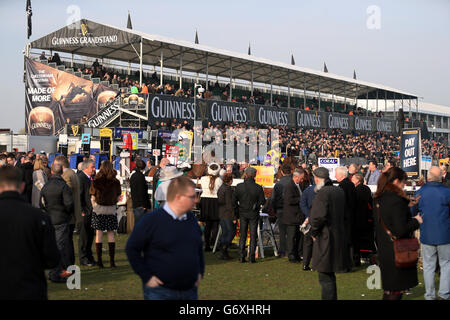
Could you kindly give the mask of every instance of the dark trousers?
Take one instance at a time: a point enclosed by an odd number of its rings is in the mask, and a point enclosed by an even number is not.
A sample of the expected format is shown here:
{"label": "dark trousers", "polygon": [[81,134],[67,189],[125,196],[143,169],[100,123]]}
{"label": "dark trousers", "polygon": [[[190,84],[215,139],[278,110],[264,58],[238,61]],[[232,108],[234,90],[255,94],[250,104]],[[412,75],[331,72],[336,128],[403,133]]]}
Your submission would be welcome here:
{"label": "dark trousers", "polygon": [[328,273],[323,272],[319,272],[319,282],[322,288],[322,300],[337,300],[337,292],[336,281],[336,277],[334,272]]}
{"label": "dark trousers", "polygon": [[205,244],[205,248],[209,248],[212,244],[213,246],[216,239],[218,230],[219,220],[206,220],[205,227],[204,236]]}
{"label": "dark trousers", "polygon": [[241,216],[240,219],[240,238],[239,247],[240,257],[246,257],[245,247],[247,238],[248,229],[250,229],[250,257],[253,258],[255,257],[256,246],[257,242],[257,228],[259,217],[249,218]]}
{"label": "dark trousers", "polygon": [[220,225],[222,230],[222,234],[220,240],[220,244],[223,245],[230,245],[235,236],[236,230],[236,225],[234,224],[232,219],[221,219],[220,221]]}
{"label": "dark trousers", "polygon": [[300,260],[301,254],[303,250],[302,251],[301,235],[303,235],[300,231],[298,225],[286,225],[286,245],[288,258],[292,260]]}
{"label": "dark trousers", "polygon": [[75,265],[75,252],[73,240],[73,236],[75,228],[75,224],[69,224],[69,231],[68,254],[68,259],[69,265]]}
{"label": "dark trousers", "polygon": [[311,237],[309,231],[307,234],[303,236],[303,266],[307,266],[309,267],[311,261],[313,248],[313,241]]}
{"label": "dark trousers", "polygon": [[78,245],[79,249],[79,257],[80,263],[92,262],[94,260],[92,252],[92,245],[94,238],[95,234],[95,230],[91,226],[92,213],[88,215],[82,216],[82,221],[79,239]]}
{"label": "dark trousers", "polygon": [[279,232],[279,238],[280,240],[279,253],[284,254],[286,254],[287,248],[286,242],[287,240],[287,226],[283,224],[282,225],[281,219],[282,213],[280,212],[277,213],[277,217]]}
{"label": "dark trousers", "polygon": [[67,268],[70,264],[69,259],[69,254],[68,250],[69,244],[69,224],[61,224],[59,225],[54,225],[56,242],[61,257],[58,266],[50,270],[48,276],[50,280],[56,281],[60,279],[60,274],[62,270]]}

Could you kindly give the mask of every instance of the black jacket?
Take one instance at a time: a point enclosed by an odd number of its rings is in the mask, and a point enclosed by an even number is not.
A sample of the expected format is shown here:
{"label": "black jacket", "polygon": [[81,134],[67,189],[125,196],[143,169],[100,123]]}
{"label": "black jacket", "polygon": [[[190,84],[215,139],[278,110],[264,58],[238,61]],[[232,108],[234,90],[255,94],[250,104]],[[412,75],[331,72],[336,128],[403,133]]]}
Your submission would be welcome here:
{"label": "black jacket", "polygon": [[33,186],[33,164],[29,162],[22,164],[20,170],[21,168],[23,176],[23,180],[25,183],[25,188],[23,194],[28,202],[31,203],[32,192]]}
{"label": "black jacket", "polygon": [[356,239],[360,238],[364,235],[373,232],[373,217],[372,210],[373,200],[370,188],[363,184],[361,184],[356,187],[356,193],[357,203],[355,217],[355,227],[354,232]]}
{"label": "black jacket", "polygon": [[244,182],[237,185],[232,197],[233,209],[239,211],[239,217],[251,218],[255,218],[259,217],[259,213],[261,206],[263,206],[265,202],[265,198],[263,189],[260,185],[256,184],[254,179],[245,179]]}
{"label": "black jacket", "polygon": [[133,206],[133,208],[143,207],[150,210],[151,206],[149,199],[148,190],[148,185],[144,175],[140,171],[136,170],[132,175],[130,179],[131,195]]}
{"label": "black jacket", "polygon": [[324,187],[321,188],[315,196],[312,205],[309,217],[309,221],[311,225],[311,235],[316,238],[313,245],[312,268],[319,272],[343,272],[351,268],[351,261],[349,258],[350,251],[348,249],[348,244],[345,235],[345,222],[344,218],[345,212],[345,196],[344,192],[341,188],[333,186],[332,182],[328,180]]}
{"label": "black jacket", "polygon": [[282,214],[284,202],[283,193],[284,188],[291,180],[292,182],[292,175],[288,175],[281,178],[275,185],[273,189],[272,196],[272,206],[275,211],[276,211],[278,217],[281,212]]}
{"label": "black jacket", "polygon": [[355,213],[357,201],[356,194],[356,190],[354,185],[348,178],[344,178],[339,184],[339,188],[340,187],[344,190],[345,196],[345,233],[350,244],[354,238],[353,231],[355,227]]}
{"label": "black jacket", "polygon": [[408,205],[408,200],[390,191],[385,191],[379,198],[374,200],[374,213],[375,235],[378,248],[378,256],[380,265],[382,284],[384,290],[397,291],[408,289],[417,286],[418,282],[417,269],[415,266],[411,268],[404,268],[400,269],[395,266],[394,256],[393,243],[379,222],[378,210],[375,204],[379,204],[379,212],[387,229],[397,238],[409,238],[413,237],[413,231],[419,228],[419,223],[416,219],[412,218]]}
{"label": "black jacket", "polygon": [[40,207],[48,213],[51,219],[53,225],[58,225],[70,222],[73,214],[73,207],[74,203],[72,194],[71,190],[61,176],[54,173],[44,186],[41,191],[41,196]]}
{"label": "black jacket", "polygon": [[232,187],[224,183],[223,183],[218,190],[217,194],[218,198],[218,202],[219,216],[220,219],[229,219],[234,220],[237,218],[237,214],[235,214],[232,203],[233,191]]}
{"label": "black jacket", "polygon": [[304,216],[300,208],[300,203],[301,195],[299,190],[297,186],[291,178],[289,182],[284,186],[283,191],[283,196],[284,200],[283,205],[283,213],[281,218],[281,222],[286,225],[298,225],[302,224],[304,220]]}
{"label": "black jacket", "polygon": [[90,192],[91,180],[83,171],[79,171],[81,172],[77,173],[79,179],[80,185],[80,192],[81,212],[87,215],[91,215],[92,213],[92,206]]}
{"label": "black jacket", "polygon": [[47,299],[47,282],[44,270],[56,267],[59,263],[60,255],[56,245],[55,232],[49,217],[40,210],[25,202],[17,192],[2,192],[0,196],[0,225],[4,227],[0,233],[0,250],[1,254],[0,265],[0,300],[15,299],[39,300]]}

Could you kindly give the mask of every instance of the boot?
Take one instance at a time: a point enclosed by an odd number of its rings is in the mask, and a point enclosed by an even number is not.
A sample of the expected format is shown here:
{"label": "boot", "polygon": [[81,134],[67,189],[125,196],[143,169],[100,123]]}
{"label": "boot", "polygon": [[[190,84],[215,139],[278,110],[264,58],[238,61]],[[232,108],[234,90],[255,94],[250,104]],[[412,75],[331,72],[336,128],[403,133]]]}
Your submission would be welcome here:
{"label": "boot", "polygon": [[388,294],[384,293],[383,295],[383,299],[381,300],[400,300],[402,299],[402,295],[401,293],[399,294]]}
{"label": "boot", "polygon": [[98,260],[97,264],[99,268],[103,268],[104,267],[102,261],[102,243],[96,243],[96,251]]}
{"label": "boot", "polygon": [[225,260],[229,260],[233,258],[229,255],[228,250],[228,245],[224,245],[223,248]]}
{"label": "boot", "polygon": [[108,242],[109,248],[110,264],[111,268],[116,268],[115,261],[114,262],[115,254],[115,242]]}

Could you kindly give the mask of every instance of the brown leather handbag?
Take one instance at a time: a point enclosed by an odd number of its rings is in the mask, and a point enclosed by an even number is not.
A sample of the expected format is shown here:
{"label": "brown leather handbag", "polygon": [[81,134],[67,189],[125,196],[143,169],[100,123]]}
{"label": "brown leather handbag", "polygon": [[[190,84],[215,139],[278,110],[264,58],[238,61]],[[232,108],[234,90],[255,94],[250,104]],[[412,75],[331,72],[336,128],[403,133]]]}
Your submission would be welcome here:
{"label": "brown leather handbag", "polygon": [[416,266],[419,257],[419,253],[418,251],[420,247],[419,242],[417,238],[409,238],[397,239],[386,227],[381,217],[379,209],[379,203],[376,204],[379,220],[383,228],[386,232],[393,243],[393,246],[395,258],[395,263],[396,267],[401,268],[408,268]]}

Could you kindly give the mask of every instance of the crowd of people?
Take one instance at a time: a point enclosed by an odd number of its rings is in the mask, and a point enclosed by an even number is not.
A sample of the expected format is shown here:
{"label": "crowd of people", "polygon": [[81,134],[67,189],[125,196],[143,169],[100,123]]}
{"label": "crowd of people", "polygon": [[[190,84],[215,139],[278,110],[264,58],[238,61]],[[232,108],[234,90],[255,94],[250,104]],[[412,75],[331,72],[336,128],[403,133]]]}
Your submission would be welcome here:
{"label": "crowd of people", "polygon": [[[239,225],[241,235],[251,234],[247,253],[246,236],[240,236],[238,250],[239,262],[256,263],[257,232],[261,211],[269,213],[279,236],[278,254],[289,262],[301,264],[304,271],[318,271],[323,299],[337,299],[337,286],[335,273],[350,272],[364,261],[363,252],[377,253],[384,291],[383,300],[400,300],[403,293],[418,284],[416,266],[409,268],[398,267],[393,259],[393,243],[384,229],[388,228],[397,239],[412,237],[412,232],[420,228],[426,294],[425,299],[435,299],[434,274],[438,260],[441,274],[438,298],[450,299],[449,268],[449,233],[450,177],[446,166],[430,168],[426,182],[413,197],[403,192],[407,179],[406,173],[389,160],[383,168],[377,169],[377,161],[370,161],[365,173],[357,163],[337,168],[335,172],[336,181],[331,181],[328,169],[304,163],[295,167],[284,164],[280,165],[281,177],[275,183],[271,195],[267,197],[263,188],[255,182],[256,170],[247,164],[227,164],[209,163],[205,174],[195,183],[164,157],[157,167],[136,158],[133,164],[130,185],[135,223],[126,248],[131,267],[142,279],[145,299],[197,299],[198,285],[204,274],[204,252],[212,251],[220,225],[222,232],[218,245],[218,259],[231,260],[230,251]],[[79,264],[86,266],[103,268],[103,233],[107,232],[110,267],[115,268],[115,232],[118,228],[117,206],[122,190],[112,163],[107,160],[100,163],[98,173],[95,168],[95,157],[87,156],[79,163],[77,171],[70,169],[68,158],[57,155],[50,167],[46,153],[0,153],[0,205],[5,211],[1,219],[11,229],[2,235],[0,244],[9,257],[22,261],[13,269],[2,263],[1,283],[21,283],[13,289],[0,290],[1,298],[47,299],[47,288],[44,269],[49,269],[48,280],[63,284],[72,274],[67,268],[75,263],[74,233],[78,233]],[[144,177],[153,176],[153,204],[149,197],[149,185]],[[15,232],[22,223],[29,223],[20,233]],[[378,185],[373,197],[368,185]],[[26,273],[31,274],[26,283],[19,278]],[[18,257],[17,250],[33,254]],[[40,239],[30,247],[28,238]],[[244,179],[233,188],[233,179]],[[198,216],[192,213],[195,207],[200,210]],[[183,273],[178,269],[175,265],[183,265]],[[96,259],[92,250],[94,239]],[[14,243],[13,249],[6,243]]]}

